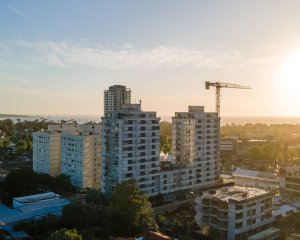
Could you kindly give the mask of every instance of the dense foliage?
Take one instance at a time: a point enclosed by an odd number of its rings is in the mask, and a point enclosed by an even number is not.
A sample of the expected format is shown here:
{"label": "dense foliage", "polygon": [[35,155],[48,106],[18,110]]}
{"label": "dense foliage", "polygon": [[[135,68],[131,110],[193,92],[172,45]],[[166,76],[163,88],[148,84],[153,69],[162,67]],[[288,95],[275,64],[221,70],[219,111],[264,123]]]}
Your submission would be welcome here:
{"label": "dense foliage", "polygon": [[71,230],[61,229],[62,230],[58,230],[51,234],[47,239],[48,240],[81,240],[83,239],[82,236],[77,233],[76,229]]}
{"label": "dense foliage", "polygon": [[20,156],[25,156],[30,157],[32,152],[32,134],[43,129],[47,129],[47,125],[54,122],[47,122],[43,120],[39,121],[40,120],[30,121],[25,121],[23,122],[19,121],[16,123],[9,119],[4,120],[0,120],[0,161],[6,160],[5,161],[12,159],[16,159]]}
{"label": "dense foliage", "polygon": [[[40,221],[33,223],[32,222],[22,223],[16,226],[15,229],[24,231],[31,235],[34,239],[46,239],[52,232],[54,237],[59,236],[65,232],[65,229],[77,229],[79,235],[81,235],[83,239],[91,240],[98,239],[107,239],[111,236],[117,237],[120,236],[134,236],[145,230],[157,230],[157,225],[155,220],[153,217],[153,211],[146,195],[139,190],[135,182],[136,181],[126,181],[115,187],[111,197],[105,201],[99,201],[99,199],[104,199],[100,192],[96,193],[96,191],[89,192],[87,195],[99,197],[90,199],[89,205],[78,203],[73,203],[66,206],[63,210],[63,214],[62,219],[58,220],[51,216],[46,217]],[[59,238],[50,238],[54,240]]]}
{"label": "dense foliage", "polygon": [[1,183],[0,187],[1,191],[1,201],[6,204],[11,205],[12,198],[16,197],[30,195],[50,191],[52,191],[63,195],[67,193],[74,192],[75,190],[73,186],[72,186],[68,177],[64,175],[61,175],[57,177],[52,177],[46,174],[39,174],[32,171],[28,170],[15,169],[15,170],[10,171],[5,180]]}
{"label": "dense foliage", "polygon": [[172,147],[172,124],[168,122],[164,121],[160,123],[160,141],[161,151],[165,153],[171,153]]}

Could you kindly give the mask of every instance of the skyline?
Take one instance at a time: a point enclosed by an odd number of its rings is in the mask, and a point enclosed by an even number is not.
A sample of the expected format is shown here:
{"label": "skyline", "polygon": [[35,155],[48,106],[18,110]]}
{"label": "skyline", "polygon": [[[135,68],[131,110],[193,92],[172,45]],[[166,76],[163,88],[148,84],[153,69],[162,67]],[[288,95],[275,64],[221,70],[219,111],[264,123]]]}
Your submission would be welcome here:
{"label": "skyline", "polygon": [[132,89],[132,100],[137,102],[142,99],[143,110],[156,110],[160,116],[172,116],[175,112],[186,111],[188,105],[203,105],[207,111],[215,111],[215,89],[207,91],[204,86],[205,81],[229,82],[251,86],[253,90],[222,89],[221,116],[300,116],[297,77],[300,77],[300,33],[296,24],[300,19],[300,1],[247,1],[242,2],[232,1],[221,2],[217,1],[182,1],[133,1],[92,1],[87,4],[77,1],[62,1],[58,4],[48,1],[39,2],[33,1],[20,2],[16,1],[4,1],[0,3],[0,109],[0,113],[36,115],[64,115],[84,114],[95,115],[103,113],[103,91],[111,85],[120,84]]}

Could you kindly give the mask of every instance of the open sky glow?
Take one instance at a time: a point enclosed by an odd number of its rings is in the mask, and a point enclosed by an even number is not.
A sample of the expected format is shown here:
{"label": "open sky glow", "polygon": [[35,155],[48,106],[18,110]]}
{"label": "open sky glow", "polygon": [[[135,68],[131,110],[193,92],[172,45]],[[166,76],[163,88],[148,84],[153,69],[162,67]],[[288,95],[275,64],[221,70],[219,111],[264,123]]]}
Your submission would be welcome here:
{"label": "open sky glow", "polygon": [[214,89],[207,91],[204,87],[204,81],[214,81],[229,82],[251,86],[253,90],[222,89],[221,114],[239,116],[300,116],[300,0],[258,0],[244,1],[228,0],[224,1],[214,0],[112,0],[108,1],[96,0],[84,1],[78,0],[36,1],[2,0],[0,4],[0,113],[29,114],[102,114],[103,90],[114,84],[121,84],[133,89],[133,102],[142,99],[144,110],[155,110],[160,115],[173,115],[175,111],[185,111],[188,105],[204,105],[208,111],[214,111],[215,101]]}

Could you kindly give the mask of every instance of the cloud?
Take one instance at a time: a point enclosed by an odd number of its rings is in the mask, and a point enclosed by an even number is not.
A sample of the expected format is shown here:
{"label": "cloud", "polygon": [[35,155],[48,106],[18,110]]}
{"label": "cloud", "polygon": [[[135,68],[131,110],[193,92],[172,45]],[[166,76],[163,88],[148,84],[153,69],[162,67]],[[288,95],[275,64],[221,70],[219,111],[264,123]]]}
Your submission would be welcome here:
{"label": "cloud", "polygon": [[14,14],[20,17],[27,19],[31,19],[33,17],[24,13],[20,10],[19,9],[12,6],[7,6],[7,9],[11,10]]}
{"label": "cloud", "polygon": [[37,42],[22,41],[0,42],[0,55],[8,57],[15,56],[19,61],[45,65],[65,68],[82,67],[91,67],[105,69],[124,69],[147,68],[173,68],[186,67],[191,68],[230,69],[230,70],[242,67],[246,64],[261,64],[266,61],[262,59],[245,59],[238,50],[206,49],[163,46],[154,47],[149,49],[139,48],[128,44],[120,47],[105,47],[100,44],[96,44],[85,41],[78,42],[70,41],[35,41]]}

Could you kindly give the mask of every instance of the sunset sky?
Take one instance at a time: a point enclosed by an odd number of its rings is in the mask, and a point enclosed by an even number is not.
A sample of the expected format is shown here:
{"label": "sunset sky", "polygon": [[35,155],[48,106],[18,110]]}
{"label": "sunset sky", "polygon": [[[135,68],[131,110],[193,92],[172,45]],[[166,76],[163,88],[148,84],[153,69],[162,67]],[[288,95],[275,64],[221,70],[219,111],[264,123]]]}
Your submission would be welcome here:
{"label": "sunset sky", "polygon": [[86,1],[78,0],[37,1],[2,0],[0,4],[0,113],[29,114],[101,114],[103,107],[103,90],[114,84],[122,84],[132,89],[134,102],[142,98],[143,110],[155,110],[160,115],[173,115],[175,111],[185,111],[188,105],[204,105],[209,112],[215,110],[215,94],[214,89],[207,91],[204,86],[205,81],[229,82],[251,86],[253,90],[222,89],[221,115],[228,116],[300,116],[300,0],[253,0],[249,1],[227,0],[222,1],[208,0],[111,0],[107,1],[95,0]]}

